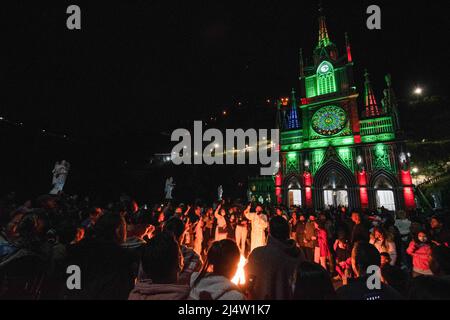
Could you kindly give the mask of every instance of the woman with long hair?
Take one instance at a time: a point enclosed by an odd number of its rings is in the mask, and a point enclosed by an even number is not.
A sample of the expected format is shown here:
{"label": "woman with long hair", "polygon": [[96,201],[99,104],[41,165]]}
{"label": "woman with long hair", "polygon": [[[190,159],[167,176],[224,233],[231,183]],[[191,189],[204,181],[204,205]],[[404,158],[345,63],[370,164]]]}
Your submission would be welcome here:
{"label": "woman with long hair", "polygon": [[192,275],[190,283],[191,290],[190,293],[190,299],[197,300],[242,300],[246,298],[240,291],[238,287],[231,281],[237,270],[240,259],[240,252],[235,242],[229,239],[222,240],[213,242],[208,251],[206,260],[201,271]]}
{"label": "woman with long hair", "polygon": [[222,203],[220,203],[217,207],[214,213],[214,217],[216,218],[217,222],[217,224],[215,234],[215,240],[218,241],[225,239],[228,237],[228,231],[226,217],[226,212],[224,208],[222,207]]}
{"label": "woman with long hair", "polygon": [[372,234],[370,236],[370,244],[372,244],[376,247],[380,254],[384,252],[389,254],[390,256],[390,263],[391,265],[395,265],[397,257],[397,252],[395,242],[391,240],[391,239],[383,229],[379,227],[374,227]]}

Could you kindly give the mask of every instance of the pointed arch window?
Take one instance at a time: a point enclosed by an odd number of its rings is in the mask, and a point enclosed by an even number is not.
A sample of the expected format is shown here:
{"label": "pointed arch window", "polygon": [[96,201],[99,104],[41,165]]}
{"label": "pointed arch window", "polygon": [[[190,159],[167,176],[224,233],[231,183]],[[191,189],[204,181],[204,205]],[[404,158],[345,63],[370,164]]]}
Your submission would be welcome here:
{"label": "pointed arch window", "polygon": [[331,93],[336,92],[336,83],[334,69],[331,63],[327,62],[328,61],[323,61],[319,66],[317,70],[317,89],[318,95],[322,95]]}
{"label": "pointed arch window", "polygon": [[288,129],[298,129],[299,127],[299,121],[297,111],[297,107],[295,106],[293,106],[290,111],[288,115]]}

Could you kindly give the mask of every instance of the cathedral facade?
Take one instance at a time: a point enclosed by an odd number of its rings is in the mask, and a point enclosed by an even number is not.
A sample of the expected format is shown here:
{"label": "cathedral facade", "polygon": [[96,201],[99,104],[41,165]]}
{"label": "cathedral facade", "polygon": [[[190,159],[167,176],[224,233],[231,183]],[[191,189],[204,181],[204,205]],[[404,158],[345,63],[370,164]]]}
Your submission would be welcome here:
{"label": "cathedral facade", "polygon": [[[274,185],[273,189],[266,186],[264,192],[273,192],[277,202],[289,206],[300,206],[304,208],[321,209],[331,206],[343,206],[353,209],[372,210],[383,207],[389,210],[410,209],[415,208],[414,188],[411,177],[409,163],[409,155],[403,142],[396,100],[389,75],[385,76],[386,87],[383,92],[383,97],[378,102],[371,85],[368,71],[364,75],[364,88],[360,94],[354,81],[351,45],[345,34],[345,47],[340,55],[337,46],[330,40],[324,16],[320,13],[318,41],[309,64],[304,63],[303,52],[300,50],[300,89],[298,95],[293,89],[290,97],[279,100],[277,108],[277,125],[280,130],[280,166],[278,174],[272,178]],[[257,191],[260,183],[250,180],[250,191]]]}

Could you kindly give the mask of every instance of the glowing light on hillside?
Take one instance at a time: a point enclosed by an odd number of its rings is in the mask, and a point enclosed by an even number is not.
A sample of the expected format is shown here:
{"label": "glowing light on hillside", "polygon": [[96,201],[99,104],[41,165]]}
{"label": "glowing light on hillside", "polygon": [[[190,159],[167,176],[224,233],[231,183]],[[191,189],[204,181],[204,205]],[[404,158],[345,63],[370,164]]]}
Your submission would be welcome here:
{"label": "glowing light on hillside", "polygon": [[420,87],[416,87],[414,90],[414,94],[419,95],[421,95],[423,93],[423,89]]}

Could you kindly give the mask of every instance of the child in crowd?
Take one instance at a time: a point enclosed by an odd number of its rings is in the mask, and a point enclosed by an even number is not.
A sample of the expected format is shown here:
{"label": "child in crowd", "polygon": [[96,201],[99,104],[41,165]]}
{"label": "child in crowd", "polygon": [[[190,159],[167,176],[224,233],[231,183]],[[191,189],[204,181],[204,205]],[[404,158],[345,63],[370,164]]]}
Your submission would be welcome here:
{"label": "child in crowd", "polygon": [[333,246],[335,253],[336,261],[336,265],[335,269],[338,274],[336,277],[336,279],[344,277],[345,273],[351,270],[351,253],[349,247],[348,241],[345,236],[344,232],[339,232],[338,237],[335,242]]}

